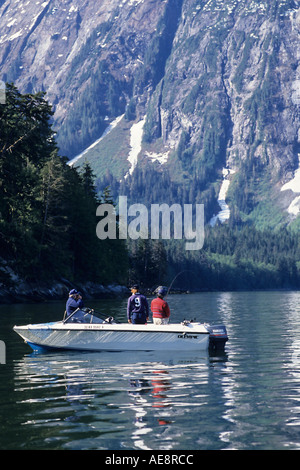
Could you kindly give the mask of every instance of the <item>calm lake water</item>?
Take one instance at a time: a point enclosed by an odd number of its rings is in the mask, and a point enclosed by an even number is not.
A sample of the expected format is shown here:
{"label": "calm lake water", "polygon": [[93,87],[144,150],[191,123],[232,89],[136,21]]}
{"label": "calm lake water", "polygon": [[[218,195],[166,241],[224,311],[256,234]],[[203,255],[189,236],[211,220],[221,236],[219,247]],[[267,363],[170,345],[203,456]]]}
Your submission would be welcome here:
{"label": "calm lake water", "polygon": [[[300,449],[300,292],[241,292],[235,293],[208,293],[168,296],[173,322],[194,318],[198,320],[226,324],[229,337],[225,354],[213,357],[207,353],[191,353],[184,356],[174,353],[58,353],[36,354],[11,330],[14,325],[62,319],[64,304],[0,306],[0,339],[6,343],[6,364],[0,366],[0,449],[92,449],[115,450],[210,450],[227,449],[249,450],[274,449]],[[125,320],[126,300],[89,302],[89,305],[121,320]]]}

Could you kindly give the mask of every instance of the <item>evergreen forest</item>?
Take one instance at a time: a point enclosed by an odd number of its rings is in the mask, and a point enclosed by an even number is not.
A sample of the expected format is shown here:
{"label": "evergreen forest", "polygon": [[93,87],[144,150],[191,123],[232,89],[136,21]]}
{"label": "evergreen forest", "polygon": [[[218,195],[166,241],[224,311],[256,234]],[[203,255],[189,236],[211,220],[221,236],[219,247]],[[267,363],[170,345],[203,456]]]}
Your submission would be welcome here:
{"label": "evergreen forest", "polygon": [[211,227],[207,224],[203,250],[188,253],[184,248],[185,240],[99,240],[96,235],[97,218],[96,211],[99,204],[116,202],[117,195],[125,194],[132,200],[143,191],[148,203],[155,202],[155,192],[164,191],[162,200],[171,203],[175,201],[211,204],[215,195],[210,194],[202,181],[195,179],[184,195],[182,187],[171,184],[166,174],[161,174],[161,179],[156,179],[149,169],[135,173],[128,179],[127,185],[117,184],[109,174],[101,181],[96,181],[88,161],[77,170],[67,164],[68,159],[60,154],[52,125],[53,112],[43,93],[21,94],[13,84],[6,84],[6,103],[0,106],[0,285],[13,285],[15,277],[8,274],[13,273],[20,279],[31,281],[42,280],[49,283],[62,278],[75,282],[117,283],[127,285],[132,282],[139,282],[142,287],[151,289],[160,284],[170,285],[175,278],[174,289],[192,290],[279,289],[297,289],[300,285],[300,253],[299,232],[282,226],[276,230],[270,229],[258,230],[249,221],[243,222],[234,216],[227,224]]}
{"label": "evergreen forest", "polygon": [[106,202],[107,194],[99,197],[95,190],[92,172],[87,163],[79,172],[66,164],[68,159],[59,155],[54,132],[51,125],[52,111],[42,92],[35,94],[21,94],[13,84],[6,84],[6,103],[0,106],[0,248],[0,281],[6,285],[11,280],[7,273],[7,266],[22,279],[30,281],[41,280],[49,281],[65,278],[71,281],[91,281],[105,283],[114,282],[125,283],[128,259],[125,243],[118,240],[108,240],[100,241],[96,236],[96,210],[99,204]]}

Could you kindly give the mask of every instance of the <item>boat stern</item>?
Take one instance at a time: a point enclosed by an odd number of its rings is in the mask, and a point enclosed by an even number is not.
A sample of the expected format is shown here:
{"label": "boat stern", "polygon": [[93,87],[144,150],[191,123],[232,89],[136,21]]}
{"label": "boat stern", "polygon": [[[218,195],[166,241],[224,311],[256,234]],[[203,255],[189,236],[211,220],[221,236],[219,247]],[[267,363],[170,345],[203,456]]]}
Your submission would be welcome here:
{"label": "boat stern", "polygon": [[209,349],[214,351],[217,350],[219,351],[224,350],[226,342],[228,341],[228,337],[226,327],[223,325],[205,325],[207,329],[209,332]]}

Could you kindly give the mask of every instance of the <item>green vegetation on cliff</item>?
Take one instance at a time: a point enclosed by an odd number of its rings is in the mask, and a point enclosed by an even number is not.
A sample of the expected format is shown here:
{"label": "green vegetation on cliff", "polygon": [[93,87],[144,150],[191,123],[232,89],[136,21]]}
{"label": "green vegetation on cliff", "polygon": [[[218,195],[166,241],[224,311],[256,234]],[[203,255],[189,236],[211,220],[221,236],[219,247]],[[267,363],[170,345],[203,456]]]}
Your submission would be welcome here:
{"label": "green vegetation on cliff", "polygon": [[[107,239],[100,241],[96,236],[96,209],[100,203],[116,201],[120,194],[127,195],[130,202],[136,202],[136,197],[148,204],[161,200],[170,204],[175,202],[213,204],[215,197],[211,187],[207,188],[203,179],[195,177],[191,183],[184,186],[171,181],[167,171],[155,172],[153,168],[138,168],[129,176],[125,185],[108,174],[95,185],[94,176],[89,164],[85,163],[79,170],[70,167],[64,158],[59,156],[51,123],[52,111],[43,93],[21,95],[15,86],[7,84],[6,105],[0,105],[0,283],[8,286],[12,283],[11,272],[28,281],[42,280],[48,282],[62,278],[72,281],[93,281],[102,283],[139,281],[144,287],[154,287],[158,284],[169,284],[178,273],[184,271],[173,287],[199,290],[219,289],[300,288],[300,232],[286,229],[274,230],[259,230],[252,225],[251,219],[241,221],[236,213],[229,223],[212,228],[207,225],[204,249],[194,252],[185,252],[184,240],[144,240],[128,241]],[[250,172],[245,170],[244,176],[251,190],[253,185],[245,176]],[[181,154],[185,153],[185,145],[182,145]]]}

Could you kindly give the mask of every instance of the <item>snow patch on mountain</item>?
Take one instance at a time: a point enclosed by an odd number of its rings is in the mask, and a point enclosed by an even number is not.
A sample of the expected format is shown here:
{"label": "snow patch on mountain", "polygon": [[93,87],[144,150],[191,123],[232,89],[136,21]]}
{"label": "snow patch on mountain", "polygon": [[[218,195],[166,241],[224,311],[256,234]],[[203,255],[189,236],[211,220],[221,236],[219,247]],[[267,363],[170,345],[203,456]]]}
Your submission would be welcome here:
{"label": "snow patch on mountain", "polygon": [[83,157],[93,148],[99,143],[101,142],[103,138],[109,134],[117,125],[122,119],[124,116],[124,114],[119,116],[113,121],[111,123],[106,129],[99,139],[98,139],[86,149],[81,153],[68,162],[68,166],[72,166],[76,163]]}
{"label": "snow patch on mountain", "polygon": [[125,176],[125,179],[130,175],[132,174],[137,164],[138,160],[138,156],[141,151],[142,147],[142,140],[144,124],[145,124],[146,116],[143,119],[136,123],[132,125],[130,132],[130,143],[131,149],[127,160],[128,160],[131,166],[129,170]]}
{"label": "snow patch on mountain", "polygon": [[[294,193],[300,193],[300,155],[299,158],[299,162],[298,169],[295,171],[293,179],[282,186],[281,191],[291,190]],[[298,196],[294,198],[292,202],[287,209],[288,213],[294,216],[297,216],[300,212],[300,196]]]}
{"label": "snow patch on mountain", "polygon": [[230,185],[230,181],[229,177],[230,175],[235,173],[235,170],[226,168],[223,168],[222,172],[223,174],[223,179],[218,198],[218,203],[221,209],[221,210],[218,214],[213,216],[210,221],[210,225],[213,227],[215,226],[218,220],[222,223],[229,219],[230,215],[230,209],[226,202],[226,198],[228,190]]}
{"label": "snow patch on mountain", "polygon": [[168,150],[167,152],[163,153],[145,152],[146,157],[147,157],[153,162],[157,161],[158,162],[162,165],[168,162],[169,152]]}

